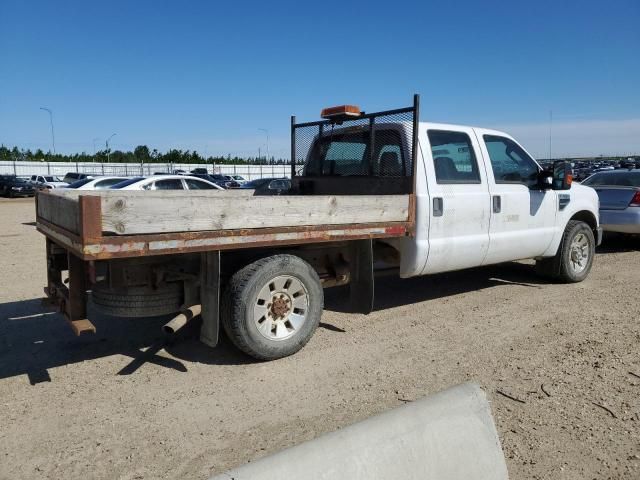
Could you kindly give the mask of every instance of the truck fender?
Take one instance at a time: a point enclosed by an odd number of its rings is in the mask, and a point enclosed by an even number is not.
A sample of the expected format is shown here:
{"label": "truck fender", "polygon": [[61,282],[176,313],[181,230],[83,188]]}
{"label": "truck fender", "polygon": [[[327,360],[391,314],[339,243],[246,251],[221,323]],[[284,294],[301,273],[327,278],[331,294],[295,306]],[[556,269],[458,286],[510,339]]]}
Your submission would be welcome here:
{"label": "truck fender", "polygon": [[570,220],[579,220],[583,221],[589,225],[597,239],[598,219],[597,213],[594,214],[592,207],[588,202],[575,202],[572,198],[566,209],[558,212],[558,226],[551,242],[547,250],[543,253],[542,257],[551,257],[555,256],[560,246],[565,229]]}

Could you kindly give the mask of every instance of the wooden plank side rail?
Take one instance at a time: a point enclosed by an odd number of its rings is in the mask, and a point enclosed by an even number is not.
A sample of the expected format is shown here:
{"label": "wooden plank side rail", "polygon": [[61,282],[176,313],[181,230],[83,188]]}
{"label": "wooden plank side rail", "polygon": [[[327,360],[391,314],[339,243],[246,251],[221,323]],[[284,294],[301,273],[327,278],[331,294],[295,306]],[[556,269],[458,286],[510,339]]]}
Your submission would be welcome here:
{"label": "wooden plank side rail", "polygon": [[[174,195],[178,192],[113,192],[96,194],[92,191],[80,195],[67,192],[39,194],[37,200],[37,229],[51,240],[84,260],[94,260],[217,250],[236,249],[375,238],[399,237],[414,234],[415,220],[415,200],[412,195],[380,196],[250,196],[211,192]],[[118,225],[123,234],[109,233],[110,225]]]}
{"label": "wooden plank side rail", "polygon": [[45,220],[72,233],[76,234],[80,234],[79,207],[79,203],[77,199],[63,195],[56,194],[46,191],[37,192],[37,217]]}
{"label": "wooden plank side rail", "polygon": [[220,196],[186,195],[164,198],[155,192],[147,192],[147,195],[110,195],[102,197],[102,231],[122,235],[242,229],[254,229],[284,227],[399,222],[407,221],[409,216],[409,195],[363,196]]}

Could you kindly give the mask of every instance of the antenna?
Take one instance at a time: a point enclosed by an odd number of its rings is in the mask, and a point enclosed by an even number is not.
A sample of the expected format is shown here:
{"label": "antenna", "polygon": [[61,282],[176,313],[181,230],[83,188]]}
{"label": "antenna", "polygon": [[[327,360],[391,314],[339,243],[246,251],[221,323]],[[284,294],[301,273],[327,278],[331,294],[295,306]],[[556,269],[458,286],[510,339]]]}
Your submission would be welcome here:
{"label": "antenna", "polygon": [[549,112],[549,160],[553,159],[552,158],[552,129],[553,113],[551,109]]}

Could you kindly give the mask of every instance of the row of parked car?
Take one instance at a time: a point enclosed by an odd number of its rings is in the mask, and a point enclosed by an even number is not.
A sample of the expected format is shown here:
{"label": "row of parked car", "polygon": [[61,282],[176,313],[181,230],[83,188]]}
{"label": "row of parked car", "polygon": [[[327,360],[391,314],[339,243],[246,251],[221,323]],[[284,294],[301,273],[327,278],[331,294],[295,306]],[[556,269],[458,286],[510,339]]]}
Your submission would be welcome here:
{"label": "row of parked car", "polygon": [[112,189],[135,190],[207,190],[216,189],[221,190],[234,188],[258,190],[263,190],[268,194],[278,194],[290,188],[289,180],[285,178],[265,178],[249,181],[238,175],[209,174],[205,168],[197,168],[188,173],[179,169],[171,173],[156,173],[150,176],[108,176],[71,172],[67,173],[63,179],[48,175],[33,175],[24,179],[13,175],[0,175],[0,194],[7,197],[19,197],[34,196],[37,190],[50,189],[68,189],[89,190]]}
{"label": "row of parked car", "polygon": [[[60,188],[84,190],[116,189],[127,190],[205,190],[235,188],[255,190],[258,194],[277,195],[287,192],[290,188],[290,180],[286,178],[265,178],[249,181],[239,176],[232,177],[216,174],[209,174],[203,169],[197,169],[190,172],[175,172],[171,174],[157,174],[145,177],[141,176],[128,177],[122,176],[97,176],[75,173],[70,173],[61,181],[55,177],[34,175],[28,180],[9,175],[0,175],[0,193],[7,197],[34,196],[37,189],[48,188]],[[594,188],[599,196],[600,204],[600,223],[605,231],[627,234],[640,234],[640,168],[603,168],[581,181],[582,185]]]}
{"label": "row of parked car", "polygon": [[[577,181],[582,181],[595,173],[606,171],[619,170],[627,170],[640,169],[640,159],[629,158],[624,160],[605,160],[591,161],[577,160],[572,162],[573,178]],[[541,162],[542,167],[551,167],[551,162]]]}

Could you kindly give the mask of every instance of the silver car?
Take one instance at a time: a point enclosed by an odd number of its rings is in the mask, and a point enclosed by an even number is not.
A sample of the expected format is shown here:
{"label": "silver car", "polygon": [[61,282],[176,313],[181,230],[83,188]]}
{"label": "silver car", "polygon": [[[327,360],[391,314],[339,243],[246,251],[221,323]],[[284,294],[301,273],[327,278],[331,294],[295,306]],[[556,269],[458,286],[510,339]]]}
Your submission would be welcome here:
{"label": "silver car", "polygon": [[585,179],[581,184],[594,188],[599,196],[600,204],[600,223],[604,231],[631,234],[640,234],[640,170],[615,170],[598,172]]}

